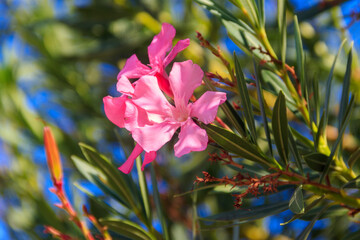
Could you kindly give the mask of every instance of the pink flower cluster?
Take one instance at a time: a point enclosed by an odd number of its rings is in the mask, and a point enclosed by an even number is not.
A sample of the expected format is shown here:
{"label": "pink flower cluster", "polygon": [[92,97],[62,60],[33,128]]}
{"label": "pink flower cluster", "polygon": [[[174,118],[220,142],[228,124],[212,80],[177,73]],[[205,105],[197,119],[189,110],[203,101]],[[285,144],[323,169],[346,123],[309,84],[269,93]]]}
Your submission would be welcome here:
{"label": "pink flower cluster", "polygon": [[[107,96],[103,98],[105,113],[109,120],[121,128],[125,128],[132,133],[133,138],[137,144],[126,162],[119,169],[126,174],[131,171],[136,157],[145,151],[142,171],[145,165],[155,160],[157,151],[172,138],[178,128],[180,128],[179,139],[174,148],[176,157],[180,157],[193,151],[202,151],[206,149],[208,141],[208,137],[205,130],[201,128],[194,122],[194,118],[206,124],[211,123],[215,119],[219,105],[226,101],[226,93],[207,91],[196,102],[189,102],[195,89],[202,84],[203,72],[200,67],[191,61],[175,62],[169,75],[165,71],[166,66],[170,64],[177,54],[189,45],[189,39],[181,40],[172,48],[172,42],[176,32],[172,25],[164,23],[160,33],[154,37],[148,48],[149,66],[142,64],[134,54],[127,60],[125,65],[118,75],[117,89],[122,95],[118,97]],[[130,79],[136,80],[131,84]],[[172,105],[167,99],[171,99]]]}

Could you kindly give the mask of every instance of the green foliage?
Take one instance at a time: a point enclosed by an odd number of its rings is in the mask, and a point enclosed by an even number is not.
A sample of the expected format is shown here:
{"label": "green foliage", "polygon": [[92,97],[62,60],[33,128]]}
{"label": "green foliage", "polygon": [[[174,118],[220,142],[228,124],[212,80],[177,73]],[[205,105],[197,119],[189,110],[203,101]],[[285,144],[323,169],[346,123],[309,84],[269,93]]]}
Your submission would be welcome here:
{"label": "green foliage", "polygon": [[[0,66],[0,137],[12,159],[9,169],[0,170],[0,194],[19,197],[20,207],[11,207],[6,213],[6,220],[13,229],[19,229],[32,236],[39,234],[33,230],[40,225],[49,225],[67,234],[81,238],[78,229],[68,222],[68,216],[52,207],[46,201],[38,168],[28,152],[42,143],[41,119],[61,127],[61,122],[48,116],[38,108],[29,109],[26,96],[46,88],[53,94],[53,99],[48,100],[64,107],[74,126],[70,131],[54,127],[55,133],[67,169],[75,169],[68,178],[76,186],[73,198],[76,208],[85,203],[90,206],[90,212],[101,226],[108,228],[113,239],[186,239],[191,231],[193,238],[214,239],[220,236],[225,239],[233,233],[235,238],[240,225],[242,237],[248,238],[252,235],[246,232],[247,224],[260,225],[263,218],[275,215],[290,209],[292,214],[283,225],[301,219],[310,222],[296,239],[307,239],[318,219],[328,218],[335,222],[341,218],[358,222],[360,205],[359,192],[360,155],[358,122],[360,118],[358,108],[359,79],[354,72],[359,70],[356,48],[343,39],[337,54],[319,54],[316,46],[323,38],[321,31],[306,35],[307,20],[330,8],[326,2],[323,10],[312,8],[295,14],[289,1],[278,0],[277,24],[273,26],[266,21],[265,0],[231,0],[231,6],[214,0],[183,1],[184,15],[173,17],[171,2],[158,0],[148,1],[91,1],[90,5],[79,7],[69,1],[69,14],[57,18],[50,3],[44,0],[36,3],[33,9],[14,9],[12,23],[15,32],[40,55],[29,61],[7,56]],[[147,62],[146,47],[160,28],[162,22],[171,22],[177,30],[176,39],[191,38],[191,45],[177,60],[191,59],[202,66],[205,71],[218,74],[220,78],[216,80],[204,78],[205,85],[202,90],[221,91],[226,88],[228,100],[221,106],[218,116],[221,120],[208,125],[200,124],[206,131],[210,140],[209,148],[203,153],[190,154],[188,159],[178,161],[173,156],[172,141],[166,149],[159,152],[158,164],[153,163],[147,170],[141,171],[141,156],[136,161],[137,177],[121,173],[117,168],[120,163],[114,154],[103,146],[115,143],[127,154],[134,145],[128,134],[115,128],[103,114],[101,98],[108,94],[108,88],[116,83],[116,72],[108,76],[101,71],[104,63],[121,68],[128,57],[135,53],[142,62]],[[222,59],[213,52],[201,47],[193,35],[196,29],[212,44],[223,38],[220,29],[224,25],[228,36],[245,54],[231,54],[221,48]],[[24,75],[40,80],[31,83],[32,87],[26,91],[18,86],[23,82]],[[82,185],[83,180],[101,189],[101,194],[96,194]],[[244,195],[239,209],[234,209],[233,195]],[[198,210],[204,204],[210,209],[206,217],[199,217]],[[342,85],[341,101],[332,101],[336,89]],[[360,232],[348,233],[342,230],[347,239],[356,239]],[[206,161],[208,151],[216,162],[211,165]],[[257,197],[265,198],[264,204],[255,207]],[[285,193],[290,190],[294,194],[283,200],[280,193]],[[160,221],[161,232],[155,229],[153,221]],[[162,181],[167,183],[166,191],[160,189]],[[337,134],[333,135],[329,129],[336,127]],[[96,232],[97,225],[92,224],[91,231]],[[208,174],[201,179],[201,171]],[[329,238],[325,229],[321,234]],[[203,11],[209,11],[211,16],[207,16]],[[19,212],[25,217],[19,220]],[[352,140],[350,144],[344,138]]]}

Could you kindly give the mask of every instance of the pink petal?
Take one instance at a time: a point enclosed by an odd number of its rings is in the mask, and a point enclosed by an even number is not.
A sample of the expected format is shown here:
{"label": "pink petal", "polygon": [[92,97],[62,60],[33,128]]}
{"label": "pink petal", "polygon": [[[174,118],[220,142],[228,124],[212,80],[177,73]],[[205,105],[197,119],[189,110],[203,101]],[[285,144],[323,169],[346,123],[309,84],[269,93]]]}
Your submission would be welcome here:
{"label": "pink petal", "polygon": [[145,166],[155,160],[156,156],[156,151],[154,151],[147,153],[146,151],[143,162],[141,169],[143,172],[145,167]]}
{"label": "pink petal", "polygon": [[134,54],[129,58],[128,58],[123,68],[119,73],[117,77],[118,80],[123,76],[129,79],[138,78],[139,78],[144,75],[148,74],[151,70],[150,68],[140,62],[135,54]]}
{"label": "pink petal", "polygon": [[124,96],[114,98],[110,96],[107,96],[103,98],[104,106],[104,110],[107,117],[110,121],[119,127],[122,128],[124,127],[124,115],[126,107],[125,102],[128,98]]}
{"label": "pink petal", "polygon": [[189,46],[190,42],[190,39],[182,39],[184,40],[179,40],[176,45],[175,45],[171,51],[166,57],[163,63],[165,67],[175,58],[177,54]]}
{"label": "pink petal", "polygon": [[104,109],[105,113],[109,120],[119,127],[121,128],[125,128],[130,131],[135,128],[144,126],[150,123],[148,116],[145,110],[140,108],[133,103],[131,99],[129,99],[126,95],[122,95],[124,96],[114,98],[109,96],[103,98],[104,105]]}
{"label": "pink petal", "polygon": [[128,99],[125,103],[126,107],[125,112],[123,117],[124,119],[124,126],[127,130],[131,131],[135,128],[142,127],[148,124],[151,124],[151,122],[148,118],[147,112],[143,109],[134,104],[131,99]]}
{"label": "pink petal", "polygon": [[172,41],[175,36],[176,32],[174,27],[170,24],[166,23],[162,23],[162,28],[160,33],[154,37],[151,43],[148,47],[148,51],[149,59],[151,65],[156,65],[160,63],[162,64],[163,61],[167,52],[171,49],[172,45]]}
{"label": "pink petal", "polygon": [[136,144],[136,145],[129,157],[124,164],[119,167],[118,169],[124,173],[126,174],[130,173],[132,169],[136,158],[141,154],[143,150],[139,144]]}
{"label": "pink petal", "polygon": [[[156,73],[155,76],[157,78],[158,84],[161,90],[166,93],[169,97],[173,98],[173,94],[171,89],[170,86],[169,82],[168,77],[163,75],[164,74]],[[166,74],[165,71],[164,73]]]}
{"label": "pink petal", "polygon": [[179,128],[180,127],[180,123],[167,122],[163,122],[161,123],[157,123],[153,125],[143,127],[134,129],[132,133],[132,136],[135,141],[147,152],[156,151],[158,150],[166,143],[171,139],[178,127]]}
{"label": "pink petal", "polygon": [[201,85],[202,80],[203,76],[203,72],[199,66],[195,64],[190,60],[182,62],[175,62],[171,71],[169,78],[170,86],[174,95],[174,99],[176,107],[187,106],[188,102],[194,91],[197,87]]}
{"label": "pink petal", "polygon": [[129,95],[132,95],[134,91],[134,87],[133,86],[127,77],[123,76],[121,76],[118,80],[117,85],[116,83],[117,90],[118,92]]}
{"label": "pink petal", "polygon": [[206,124],[213,122],[216,116],[219,105],[225,102],[226,100],[226,93],[221,92],[217,92],[207,91],[195,102],[191,105],[191,114],[190,112],[191,117],[195,117],[197,118],[202,122]]}
{"label": "pink petal", "polygon": [[206,131],[195,124],[193,120],[189,119],[185,123],[181,128],[181,130],[179,134],[179,141],[174,145],[175,155],[176,157],[180,157],[193,151],[202,151],[206,149],[208,141],[208,137]]}
{"label": "pink petal", "polygon": [[164,95],[161,91],[158,85],[157,78],[153,76],[144,76],[137,81],[133,97],[133,102],[148,112],[159,115],[159,117],[164,118],[171,116],[171,109],[173,108]]}

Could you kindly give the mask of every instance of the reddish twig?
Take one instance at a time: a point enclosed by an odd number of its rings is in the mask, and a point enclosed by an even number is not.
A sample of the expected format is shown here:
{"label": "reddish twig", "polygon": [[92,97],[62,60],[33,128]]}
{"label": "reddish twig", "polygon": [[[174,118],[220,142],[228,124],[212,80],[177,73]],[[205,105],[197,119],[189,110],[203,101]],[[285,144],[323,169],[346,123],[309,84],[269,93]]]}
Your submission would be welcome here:
{"label": "reddish twig", "polygon": [[223,152],[219,155],[218,153],[209,153],[210,159],[209,157],[209,161],[218,162],[222,162],[223,165],[231,165],[236,167],[240,169],[243,169],[244,167],[243,165],[239,164],[234,161],[233,160],[232,156],[226,151],[224,150],[220,150]]}
{"label": "reddish twig", "polygon": [[223,78],[222,76],[217,73],[205,72],[205,75],[210,79],[218,79],[219,81],[220,82],[221,82],[228,85],[228,86],[233,87],[235,86],[233,82],[229,81],[227,78]]}
{"label": "reddish twig", "polygon": [[[245,192],[238,194],[233,194],[235,201],[234,206],[238,208],[241,206],[243,198],[250,194],[257,197],[260,193],[261,195],[260,189],[262,189],[263,193],[272,192],[277,192],[277,188],[280,186],[289,185],[310,185],[336,193],[340,193],[339,189],[310,180],[309,176],[305,177],[301,175],[291,172],[287,170],[277,170],[277,172],[260,177],[260,178],[256,176],[252,177],[248,174],[244,175],[245,174],[239,173],[230,179],[228,176],[222,178],[218,178],[211,176],[208,172],[203,172],[204,176],[203,178],[197,177],[195,183],[202,183],[215,182],[227,185],[232,185],[233,187],[242,186],[248,186],[248,188]],[[278,179],[283,176],[287,176],[287,177],[296,179],[298,180],[292,180],[284,181]]]}
{"label": "reddish twig", "polygon": [[74,240],[74,238],[73,238],[68,235],[64,234],[56,229],[50,226],[44,226],[45,228],[44,233],[46,233],[50,234],[55,238],[56,238],[63,240]]}
{"label": "reddish twig", "polygon": [[349,210],[348,215],[352,217],[353,217],[357,214],[360,213],[360,208],[353,208],[348,206],[344,204],[340,204],[341,206]]}
{"label": "reddish twig", "polygon": [[301,98],[302,94],[301,89],[301,85],[295,71],[294,66],[290,66],[287,64],[278,59],[274,58],[270,53],[264,50],[260,47],[250,47],[250,50],[255,51],[253,50],[257,50],[261,53],[266,55],[270,57],[270,60],[261,60],[260,64],[263,64],[267,62],[272,62],[279,65],[283,65],[284,66],[286,71],[289,72],[294,79],[296,83],[296,86],[298,94]]}

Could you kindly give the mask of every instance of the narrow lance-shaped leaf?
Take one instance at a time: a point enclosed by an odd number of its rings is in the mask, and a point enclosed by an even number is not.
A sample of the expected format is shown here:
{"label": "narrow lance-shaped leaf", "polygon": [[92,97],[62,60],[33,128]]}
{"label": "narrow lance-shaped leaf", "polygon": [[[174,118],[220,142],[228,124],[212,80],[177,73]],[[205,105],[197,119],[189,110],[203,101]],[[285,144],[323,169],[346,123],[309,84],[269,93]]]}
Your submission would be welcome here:
{"label": "narrow lance-shaped leaf", "polygon": [[265,133],[266,135],[269,148],[272,157],[273,155],[272,146],[269,128],[265,110],[265,103],[262,90],[262,87],[260,70],[254,60],[255,78],[256,82],[256,86],[258,98],[260,109],[261,114],[264,126]]}
{"label": "narrow lance-shaped leaf", "polygon": [[141,170],[142,161],[141,160],[141,156],[138,156],[136,159],[136,164],[139,181],[140,190],[143,204],[145,213],[148,221],[148,226],[150,227],[152,223],[152,212],[150,206],[148,189],[147,187],[145,175],[144,171]]}
{"label": "narrow lance-shaped leaf", "polygon": [[296,69],[299,76],[299,80],[301,85],[301,89],[303,93],[305,93],[306,85],[304,59],[303,45],[302,42],[300,30],[297,17],[295,14],[294,18],[295,34],[296,54],[297,63],[297,67]]}
{"label": "narrow lance-shaped leaf", "polygon": [[301,157],[298,151],[296,143],[292,132],[289,126],[288,130],[289,134],[289,142],[290,152],[291,150],[293,157],[294,155],[295,163],[297,167],[300,171],[303,175],[304,174],[302,165],[301,161]]}
{"label": "narrow lance-shaped leaf", "polygon": [[87,195],[87,197],[94,201],[97,204],[110,213],[120,216],[125,219],[129,217],[122,213],[121,213],[112,207],[110,206],[102,200],[102,199],[95,195],[91,192],[85,188],[80,185],[79,183],[75,182],[74,185],[77,188],[85,194]]}
{"label": "narrow lance-shaped leaf", "polygon": [[254,21],[255,27],[259,27],[260,25],[260,21],[258,8],[256,3],[255,1],[257,0],[236,0],[239,2],[244,6],[246,11],[247,11],[250,16],[250,18]]}
{"label": "narrow lance-shaped leaf", "polygon": [[[306,105],[308,110],[311,127],[313,124],[317,125],[317,121],[315,115],[315,109],[316,104],[314,101],[314,86],[313,82],[316,81],[312,78],[308,78],[307,81],[305,88],[305,92],[304,93],[306,97]],[[316,133],[315,131],[311,131],[313,139],[316,139]],[[310,96],[312,97],[309,97]]]}
{"label": "narrow lance-shaped leaf", "polygon": [[134,208],[135,211],[140,212],[139,207],[139,202],[138,195],[135,191],[135,189],[130,190],[127,183],[128,181],[124,178],[128,178],[128,176],[122,174],[118,171],[116,167],[111,164],[110,161],[100,154],[93,148],[83,143],[80,143],[81,150],[88,161],[100,169],[107,178],[108,183],[111,187],[113,191],[116,191],[118,195],[122,197],[126,203]]}
{"label": "narrow lance-shaped leaf", "polygon": [[353,168],[354,164],[360,160],[360,148],[359,148],[354,152],[353,152],[349,158],[348,163],[348,164],[351,170]]}
{"label": "narrow lance-shaped leaf", "polygon": [[324,138],[325,137],[322,133],[322,129],[326,128],[324,126],[325,122],[324,119],[325,115],[324,113],[325,109],[323,109],[321,118],[320,118],[318,127],[318,131],[315,135],[314,143],[315,147],[315,149],[319,149],[319,146],[320,138]]}
{"label": "narrow lance-shaped leaf", "polygon": [[345,43],[346,40],[344,40],[341,45],[339,49],[332,65],[328,79],[326,83],[326,92],[324,106],[324,115],[322,127],[317,130],[321,133],[319,134],[322,135],[325,133],[325,127],[327,126],[328,122],[329,108],[331,91],[331,87],[333,76],[334,71],[337,59],[340,54],[342,48]]}
{"label": "narrow lance-shaped leaf", "polygon": [[234,53],[235,70],[236,72],[237,86],[239,91],[239,95],[243,109],[243,113],[245,117],[247,123],[252,137],[255,143],[257,140],[256,131],[254,117],[253,111],[248,91],[245,78],[238,59]]}
{"label": "narrow lance-shaped leaf", "polygon": [[286,51],[287,41],[286,43],[287,32],[286,15],[285,0],[279,0],[277,1],[278,3],[278,26],[280,33],[280,38],[279,36],[280,41],[281,51],[281,59],[284,66],[286,59]]}
{"label": "narrow lance-shaped leaf", "polygon": [[312,220],[304,230],[296,239],[297,240],[306,240],[308,237],[314,225],[321,215],[329,206],[325,206],[322,210],[318,212],[318,213]]}
{"label": "narrow lance-shaped leaf", "polygon": [[291,111],[296,112],[297,110],[296,104],[294,100],[292,98],[291,94],[286,86],[286,85],[282,79],[277,75],[269,70],[264,69],[263,68],[261,72],[263,83],[264,81],[265,86],[270,86],[266,88],[266,90],[272,93],[276,96],[280,90],[283,92],[287,100],[286,102],[288,107]]}
{"label": "narrow lance-shaped leaf", "polygon": [[264,0],[256,0],[258,10],[259,26],[260,28],[264,28],[265,26],[265,7]]}
{"label": "narrow lance-shaped leaf", "polygon": [[320,109],[319,92],[319,82],[316,77],[315,79],[314,77],[312,84],[313,82],[313,100],[315,107],[315,113],[316,125],[318,125],[320,121]]}
{"label": "narrow lance-shaped leaf", "polygon": [[351,180],[342,186],[341,188],[359,188],[360,190],[360,175],[358,176],[354,179]]}
{"label": "narrow lance-shaped leaf", "polygon": [[204,218],[201,218],[202,221],[212,222],[221,221],[232,221],[236,220],[240,222],[252,221],[257,219],[264,218],[264,217],[274,215],[287,210],[288,208],[288,203],[289,202],[285,201],[283,202],[273,203],[271,204],[253,207],[252,206],[251,211],[237,210],[236,210],[225,212]]}
{"label": "narrow lance-shaped leaf", "polygon": [[293,213],[298,214],[304,213],[304,203],[302,189],[302,185],[298,186],[300,187],[297,187],[292,196],[289,202],[289,208]]}
{"label": "narrow lance-shaped leaf", "polygon": [[272,166],[271,164],[255,145],[243,139],[237,135],[223,128],[210,124],[208,125],[202,125],[205,129],[210,137],[219,145],[228,152],[233,153],[243,158],[249,159],[249,160],[264,164],[270,167]]}
{"label": "narrow lance-shaped leaf", "polygon": [[338,126],[340,129],[341,122],[344,117],[344,116],[348,103],[350,91],[351,69],[352,65],[352,55],[353,57],[352,50],[352,45],[348,56],[348,58],[346,68],[346,70],[342,86],[342,93],[339,111]]}
{"label": "narrow lance-shaped leaf", "polygon": [[214,1],[212,0],[194,0],[197,2],[216,16],[217,16],[225,20],[233,22],[237,24],[244,30],[246,29],[247,31],[252,32],[254,31],[244,22],[240,20],[236,17],[230,12],[224,8]]}
{"label": "narrow lance-shaped leaf", "polygon": [[[74,164],[77,169],[85,178],[98,187],[106,194],[110,196],[115,200],[122,204],[124,206],[129,209],[131,209],[131,207],[126,198],[125,199],[123,195],[118,194],[112,189],[107,185],[102,182],[107,180],[107,178],[105,174],[99,169],[88,162],[76,156],[71,156],[71,158]],[[102,178],[103,181],[101,181]]]}
{"label": "narrow lance-shaped leaf", "polygon": [[135,223],[131,221],[124,220],[118,219],[99,219],[99,222],[105,226],[106,226],[111,230],[121,235],[130,239],[139,240],[153,240],[157,239],[156,237],[142,228],[142,227]]}
{"label": "narrow lance-shaped leaf", "polygon": [[293,221],[301,217],[302,216],[317,205],[318,204],[323,201],[324,197],[325,196],[323,196],[319,198],[310,203],[309,205],[305,207],[304,213],[296,214],[288,221],[284,223],[279,224],[282,226],[288,224]]}
{"label": "narrow lance-shaped leaf", "polygon": [[325,169],[326,161],[327,163],[328,156],[321,153],[316,152],[312,152],[314,153],[311,153],[304,155],[304,159],[309,168],[316,171],[321,172]]}
{"label": "narrow lance-shaped leaf", "polygon": [[[333,205],[324,210],[322,214],[321,213],[318,219],[320,219],[333,218],[346,215],[348,213],[348,209],[347,209],[340,205]],[[324,206],[320,205],[319,206],[312,209],[303,214],[300,218],[301,220],[310,221],[324,208],[322,207]]]}
{"label": "narrow lance-shaped leaf", "polygon": [[353,94],[350,101],[345,113],[344,118],[342,121],[341,127],[340,127],[338,136],[332,148],[331,153],[325,166],[325,168],[320,178],[320,184],[322,181],[328,173],[329,169],[334,157],[337,150],[343,137],[343,135],[350,119],[351,114],[354,109],[355,102],[355,98]]}
{"label": "narrow lance-shaped leaf", "polygon": [[279,155],[285,165],[289,164],[288,163],[288,123],[286,113],[286,105],[285,98],[284,94],[280,91],[279,95],[276,101],[273,109],[272,122],[272,127],[274,139],[278,150]]}
{"label": "narrow lance-shaped leaf", "polygon": [[[265,60],[270,60],[269,56],[258,51],[254,51],[249,47],[259,47],[263,49],[265,48],[257,38],[253,29],[248,25],[244,21],[240,20],[227,10],[213,0],[194,0],[208,10],[214,15],[219,17],[222,21],[224,25],[228,32],[229,37],[233,40],[236,45],[249,55],[254,54],[258,61]],[[238,0],[232,0],[240,5],[248,5],[248,1]],[[265,66],[274,67],[273,63],[269,61]],[[249,8],[248,7],[248,13],[254,11]],[[254,4],[250,3],[251,7]]]}
{"label": "narrow lance-shaped leaf", "polygon": [[157,214],[159,218],[162,228],[164,235],[165,240],[169,240],[170,238],[168,226],[165,218],[164,213],[162,206],[158,189],[158,183],[157,183],[155,171],[152,163],[150,166],[151,180],[152,185],[153,189],[153,195],[154,201],[156,208]]}

